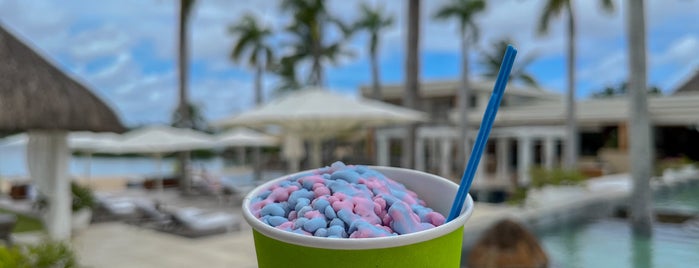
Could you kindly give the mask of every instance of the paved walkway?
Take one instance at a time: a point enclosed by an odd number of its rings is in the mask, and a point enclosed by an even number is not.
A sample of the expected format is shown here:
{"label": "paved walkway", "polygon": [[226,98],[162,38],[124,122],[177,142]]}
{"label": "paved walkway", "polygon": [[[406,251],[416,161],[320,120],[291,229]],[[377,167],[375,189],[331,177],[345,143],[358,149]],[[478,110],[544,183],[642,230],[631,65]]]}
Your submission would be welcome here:
{"label": "paved walkway", "polygon": [[142,267],[238,267],[242,268],[257,267],[252,234],[248,225],[244,223],[241,231],[196,239],[190,239],[121,223],[103,223],[93,225],[74,239],[73,244],[78,254],[80,263],[88,267],[108,268],[113,267],[129,267],[133,268]]}

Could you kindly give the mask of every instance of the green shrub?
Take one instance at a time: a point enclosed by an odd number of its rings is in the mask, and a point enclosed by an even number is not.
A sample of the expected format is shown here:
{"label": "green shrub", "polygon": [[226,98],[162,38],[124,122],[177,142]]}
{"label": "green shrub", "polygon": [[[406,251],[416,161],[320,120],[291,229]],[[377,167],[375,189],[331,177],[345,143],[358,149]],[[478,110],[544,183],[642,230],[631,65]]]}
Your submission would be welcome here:
{"label": "green shrub", "polygon": [[523,187],[517,187],[514,192],[510,195],[508,197],[506,202],[511,205],[523,205],[527,197],[528,189],[529,188]]}
{"label": "green shrub", "polygon": [[[72,203],[71,207],[73,212],[79,211],[84,208],[93,208],[95,205],[95,198],[93,193],[91,189],[87,187],[80,185],[75,182],[71,182]],[[39,209],[44,209],[49,205],[46,196],[38,196],[36,203]]]}
{"label": "green shrub", "polygon": [[578,170],[566,170],[558,168],[549,170],[543,168],[537,167],[531,169],[530,173],[531,179],[531,186],[536,188],[540,188],[547,185],[575,185],[581,182],[587,178]]}
{"label": "green shrub", "polygon": [[58,267],[65,268],[78,267],[76,255],[71,247],[67,243],[48,241],[42,243],[37,245],[27,246],[26,251],[27,256],[31,263],[31,267],[42,268],[51,268]]}
{"label": "green shrub", "polygon": [[48,241],[44,241],[37,245],[17,246],[9,248],[5,247],[0,247],[0,267],[33,268],[64,268],[79,267],[77,263],[77,258],[72,248],[67,243]]}
{"label": "green shrub", "polygon": [[8,267],[25,268],[29,268],[31,267],[28,259],[18,247],[12,247],[10,248],[3,246],[0,249],[0,267]]}
{"label": "green shrub", "polygon": [[72,201],[72,211],[78,211],[84,208],[93,208],[95,204],[95,198],[90,188],[80,185],[74,182],[71,182],[71,190],[73,198]]}

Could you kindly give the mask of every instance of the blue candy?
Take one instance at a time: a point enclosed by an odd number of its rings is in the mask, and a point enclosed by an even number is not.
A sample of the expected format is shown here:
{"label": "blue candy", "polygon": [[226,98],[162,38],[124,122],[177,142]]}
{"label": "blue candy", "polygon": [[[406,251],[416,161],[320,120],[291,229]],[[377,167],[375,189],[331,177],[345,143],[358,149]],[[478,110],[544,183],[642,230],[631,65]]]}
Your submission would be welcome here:
{"label": "blue candy", "polygon": [[281,204],[277,203],[270,203],[266,205],[260,210],[260,215],[263,216],[271,215],[272,216],[283,216],[285,215],[285,211]]}
{"label": "blue candy", "polygon": [[331,220],[336,218],[337,215],[336,214],[334,210],[331,206],[326,206],[324,210],[324,214],[326,218]]}
{"label": "blue candy", "polygon": [[327,224],[326,220],[320,217],[316,217],[318,218],[313,218],[307,221],[303,224],[303,229],[307,231],[312,233],[319,229],[319,228],[323,228],[327,226]]}
{"label": "blue candy", "polygon": [[268,221],[270,216],[268,215],[264,216],[263,215],[260,219],[262,222],[268,225],[270,225],[269,221]]}
{"label": "blue candy", "polygon": [[411,206],[412,211],[416,213],[420,218],[421,221],[424,222],[428,222],[428,220],[426,217],[427,214],[431,212],[433,212],[433,210],[429,208],[427,208],[421,205],[416,204]]}
{"label": "blue candy", "polygon": [[300,211],[303,207],[307,206],[310,204],[310,200],[308,198],[300,197],[302,198],[298,198],[296,204],[294,208],[296,211]]}
{"label": "blue candy", "polygon": [[348,209],[341,209],[341,210],[337,212],[337,216],[348,226],[351,226],[352,222],[353,222],[361,217],[358,216]]}
{"label": "blue candy", "polygon": [[344,229],[346,225],[342,220],[338,218],[335,218],[330,221],[329,226],[338,226]]}
{"label": "blue candy", "polygon": [[299,217],[294,222],[294,229],[302,228],[303,226],[308,220],[307,218]]}
{"label": "blue candy", "polygon": [[345,231],[345,229],[339,226],[335,225],[334,225],[327,228],[327,233],[328,237],[333,236],[340,238],[347,238],[347,234]]}
{"label": "blue candy", "polygon": [[317,199],[313,202],[312,207],[316,210],[321,211],[325,211],[326,207],[327,207],[331,204],[330,203],[328,200],[324,199]]}
{"label": "blue candy", "polygon": [[274,227],[278,226],[288,221],[288,219],[283,217],[277,216],[270,216],[267,220],[268,224]]}
{"label": "blue candy", "polygon": [[309,200],[310,200],[314,198],[314,193],[311,191],[307,191],[309,190],[303,188],[293,192],[289,195],[288,201],[290,206],[296,207],[299,198],[305,198]]}
{"label": "blue candy", "polygon": [[359,174],[356,172],[352,170],[340,170],[342,171],[337,171],[332,174],[331,176],[331,180],[343,180],[350,183],[358,183],[359,179],[361,178]]}
{"label": "blue candy", "polygon": [[319,228],[315,231],[314,236],[321,237],[327,237],[327,229],[325,228]]}
{"label": "blue candy", "polygon": [[262,192],[257,196],[261,199],[265,199],[270,195],[272,191],[271,190],[267,190]]}

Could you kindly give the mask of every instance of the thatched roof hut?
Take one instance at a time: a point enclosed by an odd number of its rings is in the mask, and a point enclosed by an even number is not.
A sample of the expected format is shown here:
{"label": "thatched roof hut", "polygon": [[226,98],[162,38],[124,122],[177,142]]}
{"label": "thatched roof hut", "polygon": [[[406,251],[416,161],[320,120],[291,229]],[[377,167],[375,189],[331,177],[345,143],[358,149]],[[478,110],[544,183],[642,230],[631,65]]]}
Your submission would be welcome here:
{"label": "thatched roof hut", "polygon": [[71,78],[8,31],[0,23],[0,130],[9,131],[42,130],[55,130],[109,132],[121,132],[125,129],[113,110],[83,85]]}
{"label": "thatched roof hut", "polygon": [[27,161],[30,175],[39,193],[47,197],[49,205],[44,220],[50,238],[56,240],[68,240],[71,235],[71,203],[70,180],[67,173],[70,154],[67,145],[67,131],[123,132],[124,128],[115,114],[107,105],[85,87],[68,76],[5,29],[0,24],[0,130],[9,131],[28,131],[29,141],[27,145]]}

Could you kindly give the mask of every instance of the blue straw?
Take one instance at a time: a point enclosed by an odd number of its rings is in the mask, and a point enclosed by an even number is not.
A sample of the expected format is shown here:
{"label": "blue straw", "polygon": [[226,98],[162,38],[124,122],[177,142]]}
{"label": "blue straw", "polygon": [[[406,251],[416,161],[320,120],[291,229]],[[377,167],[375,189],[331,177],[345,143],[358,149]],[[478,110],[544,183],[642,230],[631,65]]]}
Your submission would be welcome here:
{"label": "blue straw", "polygon": [[483,117],[476,141],[474,145],[465,170],[463,174],[457,194],[455,198],[447,221],[451,221],[460,215],[468,192],[471,186],[478,165],[494,122],[510,74],[517,51],[510,45],[508,45],[494,87],[493,91],[486,110]]}

